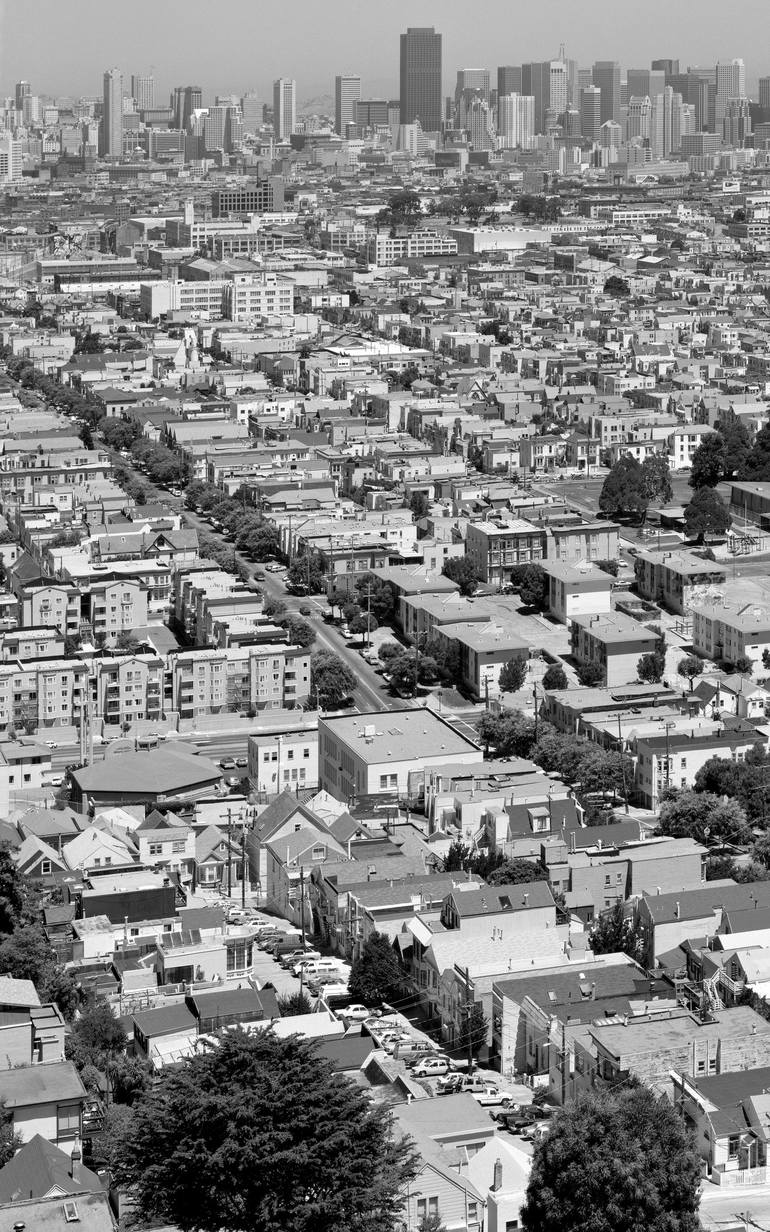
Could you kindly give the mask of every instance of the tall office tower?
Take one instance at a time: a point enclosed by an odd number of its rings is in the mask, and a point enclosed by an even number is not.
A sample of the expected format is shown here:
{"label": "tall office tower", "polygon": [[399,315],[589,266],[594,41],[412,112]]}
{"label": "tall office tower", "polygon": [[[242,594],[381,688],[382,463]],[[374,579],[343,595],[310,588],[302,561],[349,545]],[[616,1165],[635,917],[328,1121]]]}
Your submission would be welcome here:
{"label": "tall office tower", "polygon": [[40,124],[41,113],[40,98],[30,93],[24,95],[22,109],[22,122],[27,127]]}
{"label": "tall office tower", "polygon": [[716,66],[716,89],[715,112],[716,129],[719,131],[729,101],[733,99],[743,99],[746,94],[745,66],[743,60],[735,59],[729,62],[718,62]]}
{"label": "tall office tower", "polygon": [[488,103],[490,95],[490,74],[488,69],[462,69],[457,71],[457,77],[455,91],[455,105],[459,100],[460,96],[464,91],[473,90],[479,93]]}
{"label": "tall office tower", "polygon": [[654,60],[650,63],[653,71],[663,72],[666,78],[666,84],[669,84],[669,78],[680,75],[680,65],[678,59],[663,58]]}
{"label": "tall office tower", "polygon": [[226,106],[216,105],[208,108],[207,112],[204,117],[203,130],[204,146],[207,153],[212,153],[216,151],[227,149],[227,136],[226,132],[229,108]]}
{"label": "tall office tower", "polygon": [[256,91],[248,91],[241,97],[241,109],[244,131],[251,134],[255,133],[262,127],[264,112],[264,106]]}
{"label": "tall office tower", "polygon": [[31,84],[27,81],[21,81],[16,83],[15,88],[15,107],[17,111],[23,111],[23,101],[25,97],[31,94]]}
{"label": "tall office tower", "polygon": [[628,98],[648,96],[652,99],[663,92],[666,84],[664,72],[658,70],[636,69],[627,69],[627,82]]}
{"label": "tall office tower", "polygon": [[400,125],[409,125],[419,118],[423,132],[440,131],[442,124],[442,37],[433,27],[415,27],[400,36]]}
{"label": "tall office tower", "polygon": [[548,108],[559,116],[568,108],[568,77],[567,62],[560,60],[549,62],[549,85]]}
{"label": "tall office tower", "polygon": [[641,97],[636,96],[630,97],[627,111],[626,134],[629,143],[636,140],[649,141],[650,133],[651,103],[650,97],[646,95]]}
{"label": "tall office tower", "polygon": [[355,123],[356,119],[356,105],[361,95],[361,80],[359,75],[338,75],[335,79],[335,131],[343,137],[347,132],[347,125]]}
{"label": "tall office tower", "polygon": [[589,68],[578,68],[577,81],[578,91],[593,86],[593,81],[592,70]]}
{"label": "tall office tower", "polygon": [[745,144],[746,138],[751,135],[752,129],[749,100],[745,98],[730,98],[726,104],[725,113],[722,122],[722,133],[725,143],[732,148],[742,148]]}
{"label": "tall office tower", "polygon": [[296,130],[296,80],[286,78],[279,78],[274,81],[273,92],[273,124],[275,139],[280,140],[285,140]]}
{"label": "tall office tower", "polygon": [[620,146],[622,137],[622,129],[620,124],[614,121],[605,121],[600,128],[600,146],[604,149],[616,149]]}
{"label": "tall office tower", "polygon": [[569,107],[563,112],[562,123],[563,136],[566,138],[579,138],[581,135],[581,123],[579,110]]}
{"label": "tall office tower", "polygon": [[131,93],[133,97],[138,111],[153,109],[155,105],[155,88],[154,77],[150,75],[138,75],[132,74],[131,81]]}
{"label": "tall office tower", "polygon": [[580,90],[580,110],[582,135],[588,141],[595,142],[599,139],[601,124],[601,90],[596,86],[591,85]]}
{"label": "tall office tower", "polygon": [[544,133],[546,129],[546,114],[549,110],[559,116],[566,108],[567,88],[566,65],[562,61],[528,62],[522,65],[522,93],[535,98],[535,133]]}
{"label": "tall office tower", "polygon": [[601,116],[602,124],[608,121],[619,122],[621,102],[620,69],[620,63],[613,61],[599,61],[594,63],[592,72],[593,84],[599,87],[601,91]]}
{"label": "tall office tower", "polygon": [[498,134],[504,147],[513,148],[531,149],[534,144],[535,125],[534,121],[535,103],[534,97],[513,93],[498,97],[497,105],[498,123]]}
{"label": "tall office tower", "polygon": [[765,118],[770,118],[770,77],[759,77],[758,88],[758,99],[759,105],[765,115]]}
{"label": "tall office tower", "polygon": [[202,91],[199,86],[189,85],[184,87],[180,86],[174,88],[171,98],[171,108],[174,114],[174,127],[179,130],[188,130],[190,119],[194,112],[200,110],[202,106]]}
{"label": "tall office tower", "polygon": [[370,130],[380,127],[387,127],[389,123],[389,104],[387,100],[381,99],[357,100],[355,111],[355,122],[361,131]]}
{"label": "tall office tower", "polygon": [[522,69],[521,65],[515,66],[509,65],[507,66],[499,66],[497,70],[497,92],[498,100],[505,95],[521,94],[522,90]]}
{"label": "tall office tower", "polygon": [[122,156],[123,136],[123,78],[120,69],[106,70],[103,76],[103,107],[101,125],[101,141],[100,154],[109,157],[118,157]]}
{"label": "tall office tower", "polygon": [[464,105],[464,122],[462,126],[468,133],[470,147],[475,151],[487,151],[494,150],[497,144],[494,112],[487,101],[480,93],[465,91],[462,97]]}

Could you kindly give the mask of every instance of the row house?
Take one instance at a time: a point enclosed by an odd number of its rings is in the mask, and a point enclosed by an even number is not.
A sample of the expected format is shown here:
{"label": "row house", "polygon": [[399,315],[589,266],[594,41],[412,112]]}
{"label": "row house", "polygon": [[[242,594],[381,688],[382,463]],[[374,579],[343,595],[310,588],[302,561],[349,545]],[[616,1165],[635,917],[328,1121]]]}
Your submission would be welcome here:
{"label": "row house", "polygon": [[110,724],[148,720],[159,721],[165,708],[165,661],[156,654],[143,653],[138,655],[97,657],[91,660],[91,695],[95,715]]}
{"label": "row house", "polygon": [[82,486],[97,480],[106,480],[111,474],[112,466],[110,455],[100,450],[80,450],[65,453],[43,452],[16,453],[0,455],[0,495],[4,501],[10,500],[15,503],[31,504],[38,490],[48,488]]}

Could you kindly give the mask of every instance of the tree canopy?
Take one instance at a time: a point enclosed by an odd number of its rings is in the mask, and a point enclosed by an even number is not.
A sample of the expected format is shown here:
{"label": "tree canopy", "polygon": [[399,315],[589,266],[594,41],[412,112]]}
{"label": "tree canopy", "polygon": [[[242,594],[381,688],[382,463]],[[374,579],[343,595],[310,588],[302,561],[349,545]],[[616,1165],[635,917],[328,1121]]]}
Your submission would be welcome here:
{"label": "tree canopy", "polygon": [[549,579],[542,566],[535,563],[515,565],[510,571],[510,581],[515,591],[519,593],[522,603],[528,607],[536,607],[542,609],[547,605],[549,589]]}
{"label": "tree canopy", "polygon": [[525,1204],[521,1213],[524,1232],[639,1232],[698,1232],[700,1162],[691,1134],[681,1116],[665,1097],[657,1097],[649,1088],[636,1084],[596,1094],[584,1095],[554,1116],[549,1134],[536,1145]]}
{"label": "tree canopy", "polygon": [[703,673],[704,667],[703,661],[695,655],[689,655],[681,659],[677,665],[677,673],[684,679],[688,680],[690,685],[690,691],[693,690],[695,679]]}
{"label": "tree canopy", "polygon": [[477,727],[479,738],[486,747],[492,746],[499,757],[528,757],[535,741],[535,721],[517,710],[502,709],[496,715],[488,711],[481,715]]}
{"label": "tree canopy", "polygon": [[549,665],[542,679],[542,687],[547,690],[560,690],[568,688],[568,680],[562,664],[557,663]]}
{"label": "tree canopy", "polygon": [[514,658],[505,663],[500,671],[498,681],[500,689],[504,692],[518,692],[525,684],[527,677],[527,661],[520,658]]}
{"label": "tree canopy", "polygon": [[725,442],[719,433],[713,432],[704,436],[700,444],[694,452],[692,457],[691,472],[688,482],[693,489],[698,490],[705,487],[714,488],[724,478],[726,471],[726,453]]}
{"label": "tree canopy", "polygon": [[470,596],[474,594],[480,580],[480,576],[474,564],[468,557],[453,557],[446,560],[442,570],[443,575],[457,583],[461,594],[465,596]]}
{"label": "tree canopy", "polygon": [[684,512],[685,527],[689,538],[697,537],[701,542],[706,535],[722,535],[729,527],[732,520],[719,494],[712,487],[704,486],[695,491]]}
{"label": "tree canopy", "polygon": [[643,494],[647,502],[659,505],[666,505],[671,501],[673,494],[669,465],[665,455],[656,453],[647,457],[642,464],[641,472],[641,482]]}
{"label": "tree canopy", "polygon": [[702,843],[712,843],[720,841],[746,842],[750,835],[750,830],[744,810],[735,799],[727,799],[706,791],[678,790],[668,792],[669,798],[660,803],[658,832],[671,837],[688,837]]}
{"label": "tree canopy", "polygon": [[397,958],[387,935],[375,931],[370,934],[363,947],[361,954],[353,961],[349,982],[349,995],[354,1000],[370,1004],[377,1003],[390,998],[396,993],[401,979],[401,974]]}
{"label": "tree canopy", "polygon": [[334,709],[353,693],[356,686],[356,678],[346,664],[333,652],[326,650],[319,650],[311,655],[311,699],[319,708]]}
{"label": "tree canopy", "polygon": [[369,1104],[360,1088],[332,1073],[331,1067],[317,1056],[315,1044],[295,1036],[280,1040],[269,1029],[252,1036],[233,1029],[222,1035],[212,1048],[161,1074],[155,1087],[138,1101],[124,1127],[123,1149],[115,1160],[116,1181],[129,1191],[139,1219],[175,1223],[184,1232],[244,1232],[248,1229],[274,1227],[286,1232],[390,1232],[402,1201],[402,1188],[416,1172],[409,1141],[392,1134],[388,1111]]}
{"label": "tree canopy", "polygon": [[646,509],[649,502],[647,495],[642,467],[636,459],[623,454],[613,466],[604,481],[599,499],[599,508],[601,512],[613,515],[641,515]]}

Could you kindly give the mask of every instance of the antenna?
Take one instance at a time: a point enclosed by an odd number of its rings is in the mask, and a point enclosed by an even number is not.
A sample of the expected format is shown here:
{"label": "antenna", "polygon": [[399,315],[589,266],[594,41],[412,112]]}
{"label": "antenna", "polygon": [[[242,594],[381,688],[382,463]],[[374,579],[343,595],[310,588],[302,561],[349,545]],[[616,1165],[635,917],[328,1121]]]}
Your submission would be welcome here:
{"label": "antenna", "polygon": [[563,62],[567,61],[566,60],[566,56],[565,43],[561,42],[559,46],[559,52],[558,59]]}

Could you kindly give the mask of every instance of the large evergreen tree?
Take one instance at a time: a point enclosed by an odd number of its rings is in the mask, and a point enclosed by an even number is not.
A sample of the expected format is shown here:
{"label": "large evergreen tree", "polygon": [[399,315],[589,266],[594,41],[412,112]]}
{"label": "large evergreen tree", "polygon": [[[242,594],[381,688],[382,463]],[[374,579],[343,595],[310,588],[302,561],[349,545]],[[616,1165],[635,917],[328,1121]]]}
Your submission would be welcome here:
{"label": "large evergreen tree", "polygon": [[702,541],[706,535],[721,535],[729,528],[731,520],[730,516],[719,494],[712,487],[704,486],[695,491],[691,500],[685,508],[684,515],[685,525],[688,536],[697,538]]}
{"label": "large evergreen tree", "polygon": [[646,509],[649,502],[646,493],[642,467],[634,457],[624,455],[615,463],[604,481],[599,499],[599,511],[612,515],[627,514],[642,514]]}
{"label": "large evergreen tree", "polygon": [[698,1232],[700,1163],[690,1132],[676,1109],[665,1098],[636,1083],[598,1094],[584,1095],[554,1117],[549,1134],[536,1147],[522,1217],[524,1232],[655,1232]]}
{"label": "large evergreen tree", "polygon": [[391,998],[397,991],[401,978],[401,972],[395,952],[388,937],[384,934],[375,931],[371,933],[364,945],[361,955],[353,961],[349,982],[349,995],[353,1000],[368,1003],[376,1003]]}
{"label": "large evergreen tree", "polygon": [[214,1047],[163,1073],[154,1088],[138,1101],[124,1127],[123,1147],[115,1161],[116,1181],[128,1189],[140,1220],[174,1223],[184,1232],[241,1232],[272,1227],[287,1232],[392,1232],[406,1182],[415,1174],[414,1160],[408,1140],[393,1135],[389,1115],[383,1108],[369,1104],[361,1090],[337,1074],[316,1055],[315,1044],[295,1036],[282,1040],[266,1029],[253,1036],[235,1030],[221,1036]]}
{"label": "large evergreen tree", "polygon": [[705,487],[714,488],[726,474],[726,453],[724,439],[717,433],[708,433],[693,454],[689,484],[693,489],[698,490]]}

